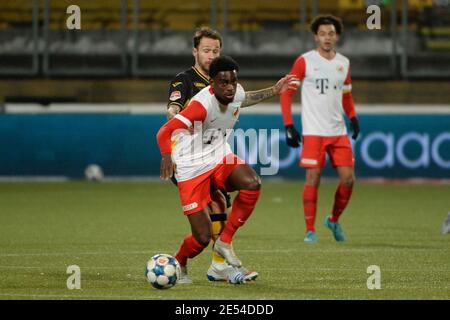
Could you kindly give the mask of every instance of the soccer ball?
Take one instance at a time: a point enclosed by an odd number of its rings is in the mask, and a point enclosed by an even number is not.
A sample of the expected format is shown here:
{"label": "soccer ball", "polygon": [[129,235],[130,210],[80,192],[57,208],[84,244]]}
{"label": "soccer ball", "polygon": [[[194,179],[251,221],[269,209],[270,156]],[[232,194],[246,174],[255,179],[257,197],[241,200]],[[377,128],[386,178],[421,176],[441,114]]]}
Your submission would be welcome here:
{"label": "soccer ball", "polygon": [[104,174],[102,168],[98,165],[95,164],[91,164],[87,166],[85,170],[85,176],[88,181],[99,181],[103,180],[104,176]]}
{"label": "soccer ball", "polygon": [[157,254],[152,257],[147,263],[145,274],[148,281],[154,288],[161,289],[167,289],[172,287],[176,284],[178,279],[180,278],[181,270],[180,266],[178,262],[173,256],[166,254]]}

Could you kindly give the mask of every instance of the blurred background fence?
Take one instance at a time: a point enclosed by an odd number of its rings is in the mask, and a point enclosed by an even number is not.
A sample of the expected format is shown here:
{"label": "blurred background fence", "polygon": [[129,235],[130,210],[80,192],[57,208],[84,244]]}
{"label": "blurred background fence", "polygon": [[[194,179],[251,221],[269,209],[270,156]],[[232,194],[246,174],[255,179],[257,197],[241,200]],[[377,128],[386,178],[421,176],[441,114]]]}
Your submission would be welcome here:
{"label": "blurred background fence", "polygon": [[[362,81],[354,89],[359,101],[367,103],[374,102],[404,103],[411,98],[419,102],[446,103],[450,101],[450,90],[446,90],[450,76],[450,0],[347,0],[329,1],[307,0],[199,0],[195,1],[175,0],[1,0],[0,5],[0,102],[129,102],[162,101],[166,100],[166,83],[153,80],[167,80],[192,64],[192,35],[195,28],[206,25],[216,28],[222,33],[224,40],[223,52],[236,58],[241,65],[241,79],[252,81],[274,79],[287,72],[296,56],[315,47],[308,26],[311,20],[317,13],[331,13],[343,18],[345,30],[339,44],[339,51],[351,59],[353,79]],[[66,9],[75,3],[81,10],[81,30],[68,30],[66,23],[70,15]],[[367,7],[374,4],[381,8],[381,29],[368,30],[366,23],[371,14],[366,12]],[[418,86],[414,80],[427,81]]]}
{"label": "blurred background fence", "polygon": [[[0,73],[4,76],[80,76],[99,77],[120,76],[171,77],[190,63],[191,39],[194,28],[204,25],[209,25],[221,31],[224,39],[224,52],[236,56],[245,67],[242,71],[242,77],[276,77],[286,71],[295,56],[314,47],[308,27],[312,17],[319,13],[332,13],[342,18],[345,24],[345,32],[341,40],[339,51],[351,58],[354,78],[422,79],[427,78],[450,78],[450,6],[447,0],[385,0],[375,1],[353,0],[324,1],[310,0],[199,0],[195,1],[173,0],[1,0],[0,5]],[[365,24],[370,14],[365,11],[369,4],[377,4],[381,9],[381,29],[369,30]],[[68,17],[67,8],[74,4],[81,8],[81,30],[68,30],[66,23]]]}

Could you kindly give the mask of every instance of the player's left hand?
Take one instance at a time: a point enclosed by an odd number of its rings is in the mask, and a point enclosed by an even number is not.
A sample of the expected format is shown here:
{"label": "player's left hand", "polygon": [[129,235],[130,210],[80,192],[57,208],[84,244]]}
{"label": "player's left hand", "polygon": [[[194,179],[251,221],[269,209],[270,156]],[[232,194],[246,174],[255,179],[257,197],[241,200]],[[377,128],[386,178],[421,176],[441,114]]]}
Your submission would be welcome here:
{"label": "player's left hand", "polygon": [[300,82],[298,78],[295,75],[289,74],[279,80],[273,87],[274,94],[280,94],[288,90],[296,91],[299,87],[300,86]]}
{"label": "player's left hand", "polygon": [[360,127],[359,122],[357,118],[358,117],[352,117],[354,118],[350,119],[351,123],[351,129],[353,133],[352,138],[354,140],[356,140],[360,132]]}
{"label": "player's left hand", "polygon": [[164,180],[167,180],[171,178],[175,169],[175,165],[172,161],[171,154],[164,154],[162,157],[160,168],[160,178]]}

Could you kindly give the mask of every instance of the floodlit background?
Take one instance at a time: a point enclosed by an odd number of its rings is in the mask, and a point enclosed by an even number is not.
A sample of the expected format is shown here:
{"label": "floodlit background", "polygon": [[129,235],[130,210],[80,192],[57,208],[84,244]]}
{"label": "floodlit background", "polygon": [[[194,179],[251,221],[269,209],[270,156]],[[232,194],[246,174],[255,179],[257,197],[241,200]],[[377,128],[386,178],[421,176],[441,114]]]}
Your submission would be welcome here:
{"label": "floodlit background", "polygon": [[[240,80],[250,90],[268,86],[288,71],[297,56],[315,47],[308,25],[317,13],[331,13],[343,18],[345,28],[339,44],[339,51],[350,58],[353,81],[353,92],[363,131],[355,146],[358,176],[362,178],[450,178],[450,9],[448,1],[417,0],[413,1],[373,1],[351,0],[329,1],[284,0],[278,1],[222,1],[216,0],[188,1],[129,1],[3,0],[0,5],[0,102],[2,107],[0,117],[0,176],[6,178],[50,177],[59,179],[82,178],[88,164],[99,164],[107,177],[138,177],[145,178],[158,176],[159,156],[154,137],[163,122],[169,82],[177,73],[190,67],[193,62],[191,52],[193,31],[198,27],[208,25],[219,30],[224,38],[223,53],[231,55],[241,64]],[[284,133],[277,99],[273,98],[264,106],[258,106],[243,113],[239,128],[280,129],[279,175],[286,178],[301,177],[301,171],[297,170],[298,150],[288,150],[283,140]],[[66,9],[75,3],[80,9],[81,29],[68,30],[67,21],[73,22]],[[257,151],[255,144],[240,148],[241,155],[247,158]],[[278,139],[270,135],[260,143],[266,146]],[[373,15],[376,11],[366,9],[371,5],[379,6],[379,19]],[[268,163],[268,159],[254,159],[255,167]],[[299,112],[299,97],[293,110]],[[331,177],[334,173],[327,169],[324,174]]]}
{"label": "floodlit background", "polygon": [[[450,299],[449,238],[439,232],[450,208],[450,4],[448,0],[348,0],[326,1],[288,0],[133,0],[0,0],[0,299],[318,299]],[[328,164],[324,172],[325,179],[320,190],[317,223],[319,242],[314,248],[303,245],[304,227],[301,199],[304,171],[298,167],[299,151],[286,147],[280,109],[277,97],[242,112],[236,128],[268,131],[268,136],[259,135],[257,143],[238,144],[236,152],[254,165],[258,173],[274,164],[275,174],[263,177],[263,194],[252,218],[236,237],[235,249],[246,265],[260,273],[258,281],[241,287],[207,282],[205,275],[210,259],[210,249],[191,262],[189,270],[195,284],[189,288],[180,285],[163,292],[150,287],[143,276],[146,259],[159,252],[173,254],[189,228],[181,212],[176,188],[169,183],[159,181],[160,154],[156,144],[156,133],[164,122],[170,79],[193,64],[191,39],[196,28],[207,25],[220,30],[224,41],[222,53],[233,56],[240,64],[240,82],[248,91],[268,87],[289,71],[297,56],[315,47],[308,25],[316,14],[329,13],[342,17],[345,27],[337,50],[350,58],[354,97],[362,131],[354,145],[357,181],[353,198],[341,220],[349,242],[339,247],[322,224],[334,196],[336,174]],[[68,265],[80,265],[82,290],[67,290]],[[382,290],[367,289],[368,266],[375,265],[381,268]],[[67,29],[68,6],[78,5],[81,15],[81,30]],[[367,8],[373,4],[380,8],[380,29],[369,29]],[[84,182],[87,167],[90,175],[113,183]],[[300,126],[299,94],[294,105],[296,127]],[[268,151],[279,144],[279,158]]]}

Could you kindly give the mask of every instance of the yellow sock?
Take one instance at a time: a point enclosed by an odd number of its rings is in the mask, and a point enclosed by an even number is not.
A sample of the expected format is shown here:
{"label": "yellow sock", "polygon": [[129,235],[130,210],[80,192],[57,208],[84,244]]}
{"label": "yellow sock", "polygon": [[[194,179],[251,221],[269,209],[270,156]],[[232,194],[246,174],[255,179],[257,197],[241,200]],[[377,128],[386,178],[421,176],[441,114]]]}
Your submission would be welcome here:
{"label": "yellow sock", "polygon": [[[213,221],[212,224],[212,239],[214,243],[218,238],[224,226],[226,221]],[[212,262],[221,264],[225,263],[225,259],[215,252],[213,250]]]}

